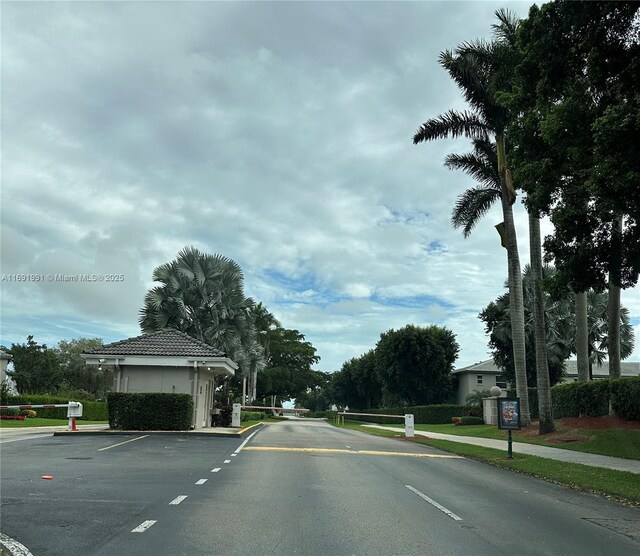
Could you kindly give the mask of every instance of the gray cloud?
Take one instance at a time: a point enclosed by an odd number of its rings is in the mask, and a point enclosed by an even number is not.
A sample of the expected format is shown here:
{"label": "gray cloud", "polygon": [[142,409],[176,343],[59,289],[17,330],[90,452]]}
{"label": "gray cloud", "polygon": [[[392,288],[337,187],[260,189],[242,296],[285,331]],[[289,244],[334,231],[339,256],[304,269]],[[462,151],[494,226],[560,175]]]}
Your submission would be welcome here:
{"label": "gray cloud", "polygon": [[[465,40],[488,35],[497,4],[487,2],[315,3],[196,3],[12,3],[2,6],[2,273],[124,273],[125,281],[112,284],[2,283],[2,342],[21,341],[32,332],[50,343],[84,334],[115,340],[138,332],[137,314],[155,266],[170,260],[186,244],[234,258],[245,271],[247,292],[267,305],[286,326],[299,328],[319,349],[321,368],[331,369],[373,347],[381,331],[411,322],[444,324],[457,332],[462,348],[460,365],[486,357],[486,340],[476,313],[502,291],[507,262],[493,226],[502,219],[499,210],[492,211],[467,241],[449,225],[450,212],[457,195],[471,184],[470,179],[442,168],[444,155],[468,148],[463,140],[412,146],[410,137],[422,121],[445,110],[464,106],[457,89],[437,63],[438,52]],[[526,217],[519,206],[518,227],[523,264],[528,258]],[[622,297],[637,319],[640,314],[637,289]],[[509,7],[524,16],[529,4],[510,3]]]}

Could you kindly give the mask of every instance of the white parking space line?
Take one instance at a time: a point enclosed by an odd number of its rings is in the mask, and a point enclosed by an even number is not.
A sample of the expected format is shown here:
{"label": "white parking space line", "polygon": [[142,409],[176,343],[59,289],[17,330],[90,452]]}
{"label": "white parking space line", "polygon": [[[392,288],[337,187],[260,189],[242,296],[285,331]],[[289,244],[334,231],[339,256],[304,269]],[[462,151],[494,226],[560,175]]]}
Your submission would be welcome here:
{"label": "white parking space line", "polygon": [[249,441],[258,431],[255,431],[247,437],[240,446],[236,449],[234,453],[237,454],[242,450],[242,449]]}
{"label": "white parking space line", "polygon": [[100,449],[97,451],[102,451],[106,450],[123,445],[128,443],[148,437],[150,435],[145,435],[134,438],[112,445]]}
{"label": "white parking space line", "polygon": [[216,473],[220,471],[222,469],[218,467],[219,468],[215,468],[211,470],[212,473]]}
{"label": "white parking space line", "polygon": [[435,501],[423,493],[413,487],[409,485],[404,486],[413,492],[433,506],[440,510],[453,519],[457,521],[462,521],[462,518],[457,515]]}
{"label": "white parking space line", "polygon": [[223,463],[226,464],[230,463],[232,461],[227,459],[226,461],[225,459]]}
{"label": "white parking space line", "polygon": [[180,495],[170,502],[169,505],[177,505],[179,504],[189,496],[186,495]]}
{"label": "white parking space line", "polygon": [[131,531],[133,533],[142,533],[149,529],[151,526],[157,522],[157,520],[147,520]]}
{"label": "white parking space line", "polygon": [[200,479],[194,484],[199,485],[201,485],[207,482],[209,480],[207,479]]}

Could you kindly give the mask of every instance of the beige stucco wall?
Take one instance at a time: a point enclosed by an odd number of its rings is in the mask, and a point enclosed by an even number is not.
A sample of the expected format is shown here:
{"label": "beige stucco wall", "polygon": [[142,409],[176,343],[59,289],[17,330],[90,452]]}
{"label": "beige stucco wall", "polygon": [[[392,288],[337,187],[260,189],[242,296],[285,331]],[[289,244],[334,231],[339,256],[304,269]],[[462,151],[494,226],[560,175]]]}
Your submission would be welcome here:
{"label": "beige stucco wall", "polygon": [[[492,374],[487,374],[480,372],[475,372],[473,373],[461,373],[456,376],[458,376],[459,384],[457,394],[457,403],[461,405],[465,405],[467,395],[471,393],[475,390],[484,390],[496,385],[496,379],[498,375]],[[482,384],[477,384],[477,375],[483,375]]]}

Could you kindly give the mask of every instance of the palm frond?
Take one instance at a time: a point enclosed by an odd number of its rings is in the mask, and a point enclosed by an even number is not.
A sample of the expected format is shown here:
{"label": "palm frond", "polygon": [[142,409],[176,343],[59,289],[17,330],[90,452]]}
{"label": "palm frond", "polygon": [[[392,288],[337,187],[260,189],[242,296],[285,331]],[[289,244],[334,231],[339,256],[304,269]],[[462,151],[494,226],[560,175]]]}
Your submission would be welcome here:
{"label": "palm frond", "polygon": [[521,21],[515,14],[515,13],[505,8],[501,8],[495,11],[495,17],[499,20],[499,23],[492,25],[494,37],[499,41],[504,42],[510,46],[515,46],[516,42],[517,31]]}
{"label": "palm frond", "polygon": [[450,110],[445,113],[433,118],[422,124],[413,137],[413,143],[417,144],[421,142],[451,137],[452,138],[463,136],[473,139],[485,137],[491,131],[487,126],[476,114],[467,111],[459,112]]}
{"label": "palm frond", "polygon": [[459,196],[452,212],[451,222],[454,228],[463,228],[463,233],[464,237],[468,237],[473,229],[481,218],[487,213],[490,208],[500,197],[500,190],[493,187],[478,187],[469,189]]}
{"label": "palm frond", "polygon": [[500,180],[497,167],[497,161],[492,161],[485,159],[483,155],[478,153],[468,153],[464,154],[449,154],[445,159],[445,165],[448,169],[455,170],[461,170],[463,171],[485,186],[496,189],[500,192]]}

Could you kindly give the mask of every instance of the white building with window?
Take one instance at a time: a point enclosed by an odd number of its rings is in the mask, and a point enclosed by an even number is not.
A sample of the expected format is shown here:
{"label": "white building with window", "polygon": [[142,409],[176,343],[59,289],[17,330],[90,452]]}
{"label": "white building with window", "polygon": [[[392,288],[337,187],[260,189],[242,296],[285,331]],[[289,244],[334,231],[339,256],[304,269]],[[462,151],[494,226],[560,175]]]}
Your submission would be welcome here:
{"label": "white building with window", "polygon": [[457,382],[456,399],[456,404],[465,405],[467,395],[476,391],[488,390],[493,386],[499,386],[506,395],[507,383],[502,380],[502,370],[495,365],[492,359],[491,359],[459,369],[452,371],[455,386]]}

